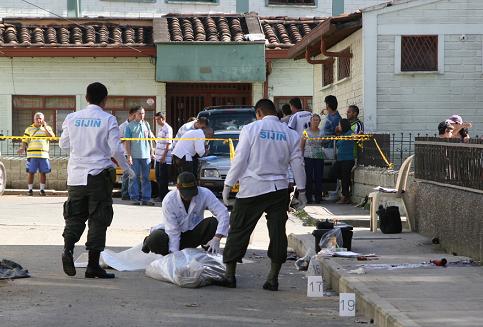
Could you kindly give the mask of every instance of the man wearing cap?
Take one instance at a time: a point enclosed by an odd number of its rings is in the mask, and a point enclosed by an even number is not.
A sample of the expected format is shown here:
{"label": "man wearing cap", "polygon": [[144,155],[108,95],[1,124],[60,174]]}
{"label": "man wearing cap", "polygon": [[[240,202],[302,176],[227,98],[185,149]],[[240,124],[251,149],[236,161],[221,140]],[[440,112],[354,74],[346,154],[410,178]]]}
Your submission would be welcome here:
{"label": "man wearing cap", "polygon": [[472,123],[464,122],[461,116],[455,114],[455,115],[450,116],[445,122],[449,122],[454,129],[452,134],[452,138],[458,138],[463,142],[468,142],[470,138],[469,134],[468,129],[472,127]]}
{"label": "man wearing cap", "polygon": [[[201,245],[206,245],[210,253],[218,253],[219,251],[221,238],[227,235],[229,226],[229,217],[227,209],[215,196],[211,191],[203,187],[197,187],[195,176],[189,172],[184,172],[178,175],[177,181],[176,190],[170,191],[165,197],[162,203],[162,223],[152,228],[150,235],[144,239],[142,251],[147,253],[152,252],[157,254],[166,255],[187,248],[195,248]],[[204,218],[204,212],[207,208],[215,217]]]}
{"label": "man wearing cap", "polygon": [[230,230],[223,255],[223,260],[227,268],[225,278],[219,285],[233,288],[237,286],[235,277],[236,265],[245,255],[249,242],[250,236],[262,214],[266,213],[267,224],[270,240],[268,251],[268,256],[271,260],[271,268],[263,288],[272,291],[278,291],[278,275],[282,264],[286,261],[287,253],[287,239],[285,227],[287,216],[288,199],[287,195],[289,183],[288,176],[288,168],[291,167],[299,193],[300,208],[304,207],[307,202],[305,194],[305,186],[306,178],[299,134],[278,120],[276,108],[270,99],[261,99],[255,105],[257,120],[243,127],[240,133],[239,140],[231,167],[226,178],[223,193],[223,200],[228,206],[228,198],[232,187],[238,181],[240,186],[230,218]]}

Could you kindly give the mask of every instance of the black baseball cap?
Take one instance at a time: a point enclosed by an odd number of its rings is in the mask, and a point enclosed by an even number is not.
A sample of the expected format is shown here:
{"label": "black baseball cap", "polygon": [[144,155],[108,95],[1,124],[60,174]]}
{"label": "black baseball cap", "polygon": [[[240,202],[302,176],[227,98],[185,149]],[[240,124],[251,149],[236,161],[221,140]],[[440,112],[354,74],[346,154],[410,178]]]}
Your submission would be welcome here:
{"label": "black baseball cap", "polygon": [[193,173],[187,172],[183,172],[177,176],[177,188],[183,197],[191,198],[197,195],[198,193],[198,189],[196,181],[196,179]]}

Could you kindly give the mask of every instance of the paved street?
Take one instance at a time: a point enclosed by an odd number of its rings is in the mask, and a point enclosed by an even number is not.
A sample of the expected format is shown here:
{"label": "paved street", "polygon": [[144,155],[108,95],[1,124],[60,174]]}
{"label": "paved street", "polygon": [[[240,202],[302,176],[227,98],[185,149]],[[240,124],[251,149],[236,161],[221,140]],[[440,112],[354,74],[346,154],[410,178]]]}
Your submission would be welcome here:
{"label": "paved street", "polygon": [[[74,279],[65,277],[60,265],[60,254],[62,247],[62,204],[65,198],[59,197],[49,197],[3,196],[0,201],[0,257],[14,260],[28,268],[33,278],[1,282],[0,314],[1,326],[135,326],[171,325],[182,326],[212,326],[216,324],[222,326],[300,325],[311,326],[356,326],[355,318],[338,318],[338,297],[327,297],[320,299],[306,298],[306,280],[303,273],[296,271],[291,260],[284,266],[280,277],[281,291],[273,293],[261,289],[269,263],[263,250],[267,245],[267,235],[265,223],[261,220],[252,239],[247,258],[254,262],[240,265],[238,271],[238,289],[227,289],[211,286],[200,289],[185,289],[145,277],[143,272],[117,272],[117,279],[108,281],[94,280],[84,280],[82,268]],[[159,222],[159,207],[137,207],[125,205],[116,199],[114,222],[108,233],[108,247],[114,250],[121,250],[139,243],[145,235],[147,228]],[[305,233],[311,230],[294,221],[288,221],[288,232]],[[76,249],[75,257],[83,251],[82,241]]]}

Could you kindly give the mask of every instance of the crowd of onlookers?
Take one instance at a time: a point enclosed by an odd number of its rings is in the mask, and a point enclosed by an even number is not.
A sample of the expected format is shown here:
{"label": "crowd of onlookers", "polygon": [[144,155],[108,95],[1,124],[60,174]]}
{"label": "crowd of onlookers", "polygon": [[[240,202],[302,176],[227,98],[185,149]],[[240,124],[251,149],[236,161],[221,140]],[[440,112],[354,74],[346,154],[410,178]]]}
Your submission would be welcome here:
{"label": "crowd of onlookers", "polygon": [[306,177],[306,194],[308,203],[321,203],[324,193],[324,168],[326,159],[334,162],[328,176],[341,180],[342,196],[337,203],[342,204],[350,203],[350,190],[351,172],[357,156],[357,146],[355,141],[342,139],[336,140],[326,140],[321,138],[328,136],[347,136],[364,133],[364,124],[358,119],[359,109],[356,105],[350,105],[346,111],[346,118],[342,118],[338,110],[338,102],[336,96],[330,95],[324,98],[325,107],[319,115],[303,108],[300,98],[292,98],[288,105],[284,105],[279,112],[280,121],[287,123],[290,128],[297,131],[301,137],[301,146],[304,158]]}
{"label": "crowd of onlookers", "polygon": [[461,116],[455,114],[451,116],[447,119],[443,121],[438,124],[438,133],[440,138],[451,139],[461,139],[459,140],[466,143],[470,140],[469,130],[472,126],[472,124],[468,122],[464,122]]}
{"label": "crowd of onlookers", "polygon": [[[154,169],[158,190],[155,190],[158,195],[157,201],[162,201],[168,191],[169,182],[183,171],[193,172],[196,176],[198,158],[204,155],[207,151],[205,139],[213,136],[213,130],[209,128],[209,121],[205,118],[191,118],[179,128],[175,137],[172,128],[167,122],[164,115],[158,111],[155,115],[155,120],[158,127],[156,136],[145,116],[145,110],[141,105],[130,109],[127,120],[119,125],[121,138],[130,138],[131,140],[123,141],[126,158],[136,174],[136,178],[128,178],[127,173],[123,173],[121,195],[123,200],[132,200],[135,205],[154,205],[150,178],[152,162],[154,162]],[[364,124],[358,119],[359,109],[356,105],[349,105],[346,110],[346,118],[342,118],[338,110],[338,102],[336,96],[330,95],[324,98],[325,107],[319,114],[303,107],[300,98],[293,98],[281,107],[278,113],[279,119],[300,135],[307,181],[306,194],[309,203],[320,203],[327,190],[324,186],[324,161],[329,160],[334,161],[329,176],[340,180],[342,196],[337,203],[350,203],[351,173],[357,159],[357,143],[353,140],[326,140],[321,138],[328,136],[347,136],[364,133]],[[46,174],[50,172],[48,156],[48,140],[36,139],[24,139],[18,153],[27,155],[26,167],[28,175],[28,194],[33,195],[32,185],[35,173],[40,171],[40,194],[45,195]],[[463,121],[460,115],[453,115],[438,125],[439,138],[458,139],[462,142],[468,142],[471,123]],[[45,121],[43,113],[35,113],[33,124],[27,127],[25,136],[38,136],[45,137],[54,136],[52,129]],[[155,137],[162,139],[155,142],[145,139]]]}

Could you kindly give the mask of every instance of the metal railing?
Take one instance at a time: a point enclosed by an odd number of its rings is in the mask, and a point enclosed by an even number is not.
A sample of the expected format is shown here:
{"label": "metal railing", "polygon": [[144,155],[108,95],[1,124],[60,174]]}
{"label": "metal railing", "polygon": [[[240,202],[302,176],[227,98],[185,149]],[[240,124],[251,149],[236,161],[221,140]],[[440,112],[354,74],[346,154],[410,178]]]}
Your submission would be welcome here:
{"label": "metal railing", "polygon": [[[388,156],[389,160],[394,164],[394,168],[397,170],[407,157],[415,153],[415,139],[419,137],[437,137],[437,134],[419,133],[394,133],[390,134],[374,134],[375,137],[384,153]],[[388,167],[382,159],[375,145],[372,141],[369,141],[364,143],[363,148],[358,150],[358,164],[364,166]],[[479,139],[476,135],[473,139]],[[460,142],[456,138],[455,142]]]}
{"label": "metal railing", "polygon": [[415,177],[419,179],[425,180],[479,190],[483,190],[483,140],[477,139],[470,139],[468,143],[462,143],[457,139],[443,139],[431,137],[418,137],[415,144],[416,164]]}
{"label": "metal railing", "polygon": [[[0,152],[1,156],[6,157],[21,157],[25,155],[16,154],[21,145],[21,140],[12,140],[8,139],[6,140],[0,140]],[[54,158],[69,157],[69,151],[62,150],[59,146],[57,141],[50,141],[49,148],[49,157]]]}

